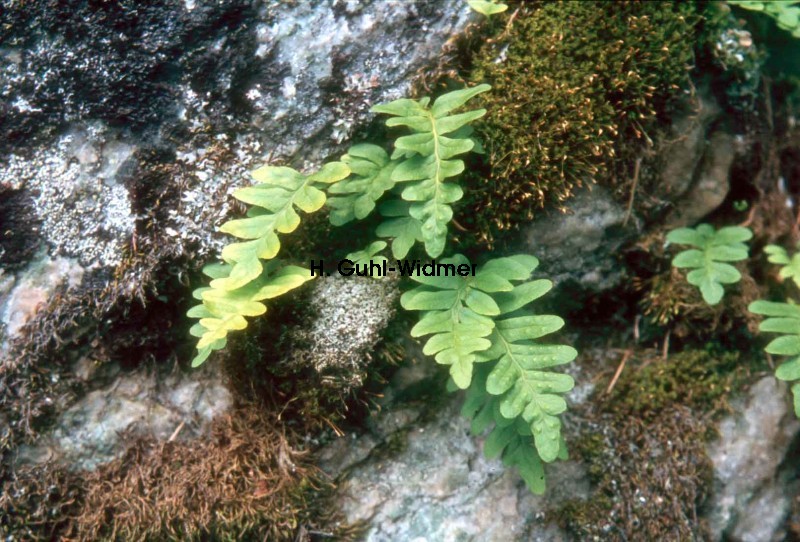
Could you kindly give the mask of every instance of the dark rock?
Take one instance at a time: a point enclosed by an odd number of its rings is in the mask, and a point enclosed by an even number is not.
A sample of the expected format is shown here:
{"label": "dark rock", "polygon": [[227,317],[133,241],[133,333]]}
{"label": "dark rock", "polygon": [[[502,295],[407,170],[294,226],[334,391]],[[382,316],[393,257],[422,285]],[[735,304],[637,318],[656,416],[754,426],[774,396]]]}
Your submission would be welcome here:
{"label": "dark rock", "polygon": [[33,198],[24,190],[3,189],[0,185],[0,267],[9,271],[13,271],[24,265],[31,260],[41,243],[39,230],[40,222],[35,212]]}

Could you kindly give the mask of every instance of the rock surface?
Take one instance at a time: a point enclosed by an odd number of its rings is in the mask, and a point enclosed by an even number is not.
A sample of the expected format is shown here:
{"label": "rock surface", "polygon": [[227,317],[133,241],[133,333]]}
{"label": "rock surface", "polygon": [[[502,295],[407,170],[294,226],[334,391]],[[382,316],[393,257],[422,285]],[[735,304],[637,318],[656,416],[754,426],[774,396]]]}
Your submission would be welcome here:
{"label": "rock surface", "polygon": [[[313,167],[344,149],[343,143],[372,118],[368,110],[373,104],[407,95],[416,71],[439,58],[443,46],[475,16],[462,1],[426,2],[343,1],[295,2],[236,0],[160,0],[145,4],[128,0],[99,8],[91,4],[53,6],[50,1],[11,1],[3,4],[0,29],[0,199],[14,204],[0,205],[0,247],[2,314],[8,330],[14,333],[54,291],[30,283],[40,265],[36,249],[44,246],[48,285],[73,282],[87,298],[120,295],[147,304],[147,297],[158,295],[164,269],[186,283],[187,259],[192,266],[217,254],[225,238],[216,228],[230,216],[229,193],[250,182],[246,172],[262,162],[291,162],[297,168]],[[91,467],[115,457],[120,445],[116,432],[131,429],[165,438],[196,409],[216,414],[228,407],[231,399],[196,373],[155,385],[152,375],[123,368],[118,375],[63,405],[42,446],[79,467]],[[72,358],[103,350],[105,342],[115,339],[97,332],[82,335],[80,344],[70,344]],[[177,402],[163,394],[176,388],[195,398]],[[86,270],[81,282],[74,265]],[[28,448],[30,458],[46,455]],[[112,306],[114,297],[99,306]]]}
{"label": "rock surface", "polygon": [[[214,417],[226,411],[233,403],[232,395],[222,382],[218,371],[211,367],[191,373],[160,374],[153,370],[140,369],[133,372],[124,372],[117,366],[107,366],[97,370],[92,360],[84,358],[74,365],[75,372],[86,385],[93,389],[60,414],[51,433],[32,446],[24,446],[19,449],[18,463],[35,463],[43,461],[57,460],[75,470],[91,470],[120,456],[125,450],[125,437],[145,436],[161,440],[188,439],[206,435],[210,423]],[[104,380],[107,384],[97,387]]]}
{"label": "rock surface", "polygon": [[567,203],[565,213],[551,213],[533,221],[523,232],[523,249],[539,258],[541,265],[537,272],[551,279],[559,286],[593,292],[600,292],[617,285],[622,278],[622,269],[617,259],[619,248],[636,234],[637,229],[634,218],[625,226],[626,210],[614,200],[604,187],[593,186],[581,191]]}
{"label": "rock surface", "polygon": [[787,479],[781,468],[793,439],[800,430],[800,424],[787,404],[788,392],[785,385],[770,376],[758,381],[750,390],[748,396],[733,407],[736,413],[722,420],[719,426],[720,437],[707,450],[714,464],[715,493],[709,505],[710,528],[715,540],[729,539],[752,542],[784,539],[785,533],[780,531],[791,507],[790,497],[783,489]]}
{"label": "rock surface", "polygon": [[[371,421],[364,434],[344,436],[321,450],[322,468],[340,480],[339,504],[350,521],[367,521],[367,541],[407,540],[426,541],[453,540],[520,540],[557,541],[574,539],[552,522],[552,512],[567,501],[580,502],[590,497],[592,484],[586,465],[579,461],[556,462],[546,468],[548,490],[543,497],[530,494],[516,473],[505,469],[499,460],[487,460],[482,453],[482,439],[470,436],[469,425],[458,411],[459,399],[455,395],[440,401],[439,408],[412,403],[389,406]],[[765,377],[754,384],[747,396],[734,402],[734,413],[718,422],[719,436],[707,446],[714,473],[713,491],[702,512],[714,540],[760,541],[781,540],[792,497],[784,491],[795,467],[783,465],[790,444],[800,431],[800,423],[789,413],[786,388],[772,377]],[[415,365],[399,372],[384,395],[390,401],[409,386],[432,385],[430,368]],[[567,423],[567,439],[577,440],[581,435],[579,425]],[[572,403],[588,400],[587,393],[579,392],[570,395]],[[603,435],[602,426],[589,429]]]}
{"label": "rock surface", "polygon": [[[349,522],[366,521],[369,527],[364,539],[371,541],[412,540],[417,542],[537,540],[554,542],[564,540],[564,533],[544,519],[544,498],[531,495],[516,473],[504,468],[501,461],[485,459],[482,450],[482,440],[471,437],[468,421],[459,415],[459,398],[452,396],[444,399],[440,409],[432,413],[430,406],[408,405],[386,411],[373,420],[367,433],[359,436],[344,436],[321,451],[322,467],[331,474],[344,474],[338,501]],[[588,494],[588,486],[578,464],[565,462],[548,471],[553,492],[552,503]],[[388,398],[429,378],[429,369],[410,367],[398,373]],[[439,385],[428,381],[427,386]]]}

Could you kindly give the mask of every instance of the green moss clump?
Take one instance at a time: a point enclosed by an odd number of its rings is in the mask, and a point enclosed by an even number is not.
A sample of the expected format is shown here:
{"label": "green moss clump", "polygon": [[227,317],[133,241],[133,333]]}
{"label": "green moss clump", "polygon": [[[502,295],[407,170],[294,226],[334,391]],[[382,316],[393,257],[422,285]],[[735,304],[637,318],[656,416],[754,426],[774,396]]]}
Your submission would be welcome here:
{"label": "green moss clump", "polygon": [[587,500],[570,500],[553,513],[553,518],[580,540],[688,540],[706,537],[705,526],[697,520],[697,512],[707,497],[714,470],[705,452],[705,444],[712,435],[709,420],[726,410],[726,401],[732,390],[747,378],[751,367],[741,364],[738,353],[695,350],[672,355],[665,361],[656,354],[637,353],[633,355],[608,400],[598,409],[591,408],[581,416],[584,429],[580,438],[570,446],[587,464],[594,491]]}
{"label": "green moss clump", "polygon": [[548,202],[560,204],[570,197],[576,187],[590,180],[611,179],[615,163],[627,156],[630,146],[649,141],[647,131],[677,92],[688,83],[688,73],[693,57],[696,15],[694,5],[665,2],[547,2],[522,7],[514,19],[476,54],[470,78],[473,84],[488,82],[493,91],[479,98],[489,114],[474,126],[487,151],[486,171],[477,171],[470,175],[467,204],[474,212],[462,214],[476,217],[472,228],[485,240],[491,240],[493,233],[531,218],[535,210]]}
{"label": "green moss clump", "polygon": [[730,352],[713,355],[699,349],[670,356],[668,360],[659,360],[623,375],[615,389],[611,408],[618,412],[648,420],[656,418],[661,411],[671,405],[678,405],[703,411],[718,412],[722,407],[721,403],[730,393],[734,382],[740,378],[744,368],[739,365],[739,352]]}

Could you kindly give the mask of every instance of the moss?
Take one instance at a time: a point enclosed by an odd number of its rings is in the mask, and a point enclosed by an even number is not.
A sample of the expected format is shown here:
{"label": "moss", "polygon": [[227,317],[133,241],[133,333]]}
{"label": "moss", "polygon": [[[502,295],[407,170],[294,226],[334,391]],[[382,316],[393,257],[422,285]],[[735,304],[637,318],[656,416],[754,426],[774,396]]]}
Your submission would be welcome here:
{"label": "moss", "polygon": [[141,540],[145,541],[196,540],[308,540],[308,531],[328,532],[330,538],[349,541],[357,535],[357,529],[340,522],[341,518],[330,512],[333,508],[329,501],[334,488],[310,462],[310,456],[291,445],[300,438],[279,425],[277,412],[266,412],[257,407],[246,406],[214,421],[208,440],[189,442],[157,442],[147,439],[136,440],[121,458],[93,472],[72,473],[53,465],[19,469],[0,498],[0,527],[22,540]]}
{"label": "moss", "polygon": [[551,2],[525,6],[476,54],[470,78],[473,83],[488,82],[494,90],[481,98],[489,114],[474,126],[486,149],[486,165],[470,175],[466,203],[475,222],[464,224],[486,239],[531,217],[536,209],[549,202],[561,204],[573,194],[575,188],[591,180],[613,180],[615,163],[625,159],[629,148],[648,142],[647,132],[678,90],[688,83],[688,69],[692,59],[696,17],[693,5],[662,2]]}
{"label": "moss", "polygon": [[632,355],[611,395],[598,408],[586,406],[584,412],[578,412],[583,427],[581,437],[569,447],[587,463],[594,491],[586,501],[571,500],[552,513],[554,518],[579,540],[685,540],[703,538],[706,528],[697,518],[697,512],[706,499],[712,478],[712,466],[705,452],[705,444],[711,436],[712,418],[727,410],[726,399],[749,375],[750,367],[742,364],[738,353],[718,352],[708,349],[675,354],[664,360],[655,352],[637,352]]}
{"label": "moss", "polygon": [[721,302],[712,306],[704,301],[698,288],[688,283],[686,279],[686,272],[672,267],[661,273],[647,279],[636,279],[637,288],[645,293],[640,302],[643,312],[659,326],[669,326],[674,336],[680,338],[697,337],[700,330],[706,330],[708,335],[727,336],[726,340],[739,339],[742,333],[756,334],[759,319],[746,309],[751,302],[764,297],[764,287],[758,284],[744,263],[736,265],[743,277],[737,284],[725,286],[725,294]]}
{"label": "moss", "polygon": [[621,415],[637,416],[645,420],[653,420],[662,411],[673,404],[703,411],[717,412],[721,407],[721,403],[730,393],[734,384],[746,368],[740,364],[738,351],[712,355],[705,351],[689,351],[671,356],[666,360],[653,360],[648,364],[623,374],[613,392],[611,399],[614,409]]}

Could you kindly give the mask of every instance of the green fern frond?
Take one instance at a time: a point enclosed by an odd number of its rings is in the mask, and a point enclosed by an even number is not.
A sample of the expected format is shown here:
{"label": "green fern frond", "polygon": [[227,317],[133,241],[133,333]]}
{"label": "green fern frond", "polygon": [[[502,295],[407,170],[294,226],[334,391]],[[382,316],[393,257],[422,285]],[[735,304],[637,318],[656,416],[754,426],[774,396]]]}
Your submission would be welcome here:
{"label": "green fern frond", "polygon": [[[567,409],[562,395],[574,387],[572,376],[547,370],[572,361],[578,354],[570,346],[538,344],[538,339],[563,327],[564,321],[556,316],[534,314],[521,309],[550,290],[553,283],[544,279],[527,281],[539,262],[533,256],[519,255],[489,261],[472,277],[442,276],[412,276],[423,285],[406,292],[400,299],[405,309],[425,311],[410,333],[415,337],[431,335],[422,351],[435,356],[438,363],[449,365],[451,377],[458,388],[470,388],[475,364],[484,364],[490,368],[484,384],[487,393],[498,398],[496,423],[504,427],[503,420],[524,420],[528,435],[532,435],[540,458],[547,463],[558,458],[561,448],[561,423],[558,416]],[[470,265],[465,257],[458,255],[452,258],[443,260],[443,264]]]}
{"label": "green fern frond", "polygon": [[779,276],[784,279],[792,279],[796,285],[800,288],[800,252],[796,252],[791,258],[784,248],[776,245],[768,245],[763,249],[768,255],[768,261],[772,263],[778,264],[783,266],[779,272]]}
{"label": "green fern frond", "polygon": [[362,264],[368,265],[372,263],[380,264],[388,260],[383,256],[379,256],[378,253],[385,249],[388,243],[381,241],[375,241],[363,250],[347,254],[344,258],[352,261],[355,265]]}
{"label": "green fern frond", "polygon": [[475,11],[488,17],[489,16],[504,12],[508,9],[507,5],[496,0],[466,0],[468,5]]}
{"label": "green fern frond", "polygon": [[728,3],[745,9],[764,13],[774,19],[777,23],[778,27],[791,33],[793,37],[800,38],[800,2],[790,0],[770,1],[728,0]]}
{"label": "green fern frond", "polygon": [[[278,260],[272,260],[263,265],[260,275],[244,286],[233,290],[209,287],[197,288],[192,295],[202,303],[188,310],[187,315],[192,318],[199,318],[199,322],[191,328],[190,333],[199,339],[197,347],[198,352],[191,365],[195,367],[203,363],[212,351],[225,348],[228,333],[246,328],[247,324],[246,317],[263,315],[267,310],[263,301],[282,295],[291,290],[300,286],[313,278],[309,270],[294,265],[284,265]],[[227,278],[233,269],[231,264],[212,264],[204,266],[203,273],[215,280]]]}
{"label": "green fern frond", "polygon": [[223,260],[232,265],[230,275],[213,280],[210,287],[217,289],[234,290],[247,284],[262,273],[261,260],[268,260],[276,256],[280,248],[278,233],[290,233],[300,225],[300,218],[295,208],[311,214],[325,205],[326,197],[323,187],[347,177],[351,170],[346,164],[339,162],[327,163],[319,172],[306,176],[288,167],[265,166],[251,173],[257,184],[236,190],[233,195],[238,200],[251,205],[247,218],[228,221],[219,230],[247,241],[234,243],[225,247],[222,252]]}
{"label": "green fern frond", "polygon": [[325,192],[321,189],[348,176],[351,170],[343,162],[333,162],[323,166],[318,172],[307,176],[287,167],[266,166],[251,172],[256,184],[233,192],[234,198],[253,206],[248,210],[247,218],[228,221],[219,229],[245,241],[226,246],[221,253],[224,264],[207,265],[202,271],[212,279],[209,286],[195,290],[194,297],[203,303],[190,309],[187,316],[201,319],[191,330],[192,335],[199,338],[197,355],[192,362],[193,367],[202,364],[212,351],[225,348],[228,332],[246,329],[247,323],[245,317],[265,314],[266,307],[261,301],[283,294],[312,278],[310,271],[294,266],[280,267],[280,262],[270,260],[276,256],[280,248],[279,233],[290,233],[298,227],[301,219],[295,208],[310,213],[319,210],[326,201]]}
{"label": "green fern frond", "polygon": [[[465,401],[460,413],[471,420],[471,433],[477,437],[494,424],[484,443],[484,453],[488,458],[500,457],[506,466],[515,467],[531,492],[542,495],[546,489],[544,463],[536,447],[529,424],[521,418],[509,419],[501,414],[501,398],[487,393],[487,379],[490,372],[489,368],[479,366],[472,383],[466,394]],[[567,459],[566,445],[563,438],[559,437],[558,459]]]}
{"label": "green fern frond", "polygon": [[327,204],[331,209],[330,222],[335,226],[341,226],[353,220],[360,220],[366,218],[374,209],[377,201],[388,191],[395,187],[395,182],[392,178],[392,173],[398,162],[390,160],[388,154],[379,146],[365,143],[352,146],[342,160],[351,170],[351,176],[329,187],[328,194],[333,196],[328,199]]}
{"label": "green fern frond", "polygon": [[410,202],[409,216],[421,222],[421,231],[426,250],[434,258],[443,252],[447,234],[447,226],[453,215],[451,204],[462,198],[464,192],[458,184],[445,182],[450,178],[457,176],[464,170],[464,162],[456,157],[472,150],[475,144],[463,128],[486,113],[485,108],[457,114],[450,113],[464,105],[473,97],[490,89],[489,85],[483,85],[451,92],[441,95],[429,108],[429,97],[418,100],[402,99],[373,107],[372,111],[393,116],[385,122],[388,127],[405,126],[413,133],[398,138],[395,142],[395,152],[391,158],[401,160],[390,176],[394,182],[408,182],[401,194],[403,199]]}
{"label": "green fern frond", "polygon": [[672,261],[673,267],[694,269],[686,275],[689,283],[698,287],[705,301],[710,305],[715,305],[721,300],[724,294],[723,284],[737,283],[741,278],[740,272],[733,266],[724,262],[744,261],[748,256],[748,246],[743,242],[752,238],[752,232],[748,228],[735,226],[726,227],[716,231],[709,224],[702,224],[694,228],[681,228],[668,233],[667,240],[672,243],[689,245],[697,248],[681,251]]}
{"label": "green fern frond", "polygon": [[790,382],[795,382],[791,385],[794,401],[794,409],[796,416],[800,418],[800,374],[800,307],[784,302],[772,302],[760,300],[749,304],[748,311],[769,317],[759,324],[759,331],[784,334],[769,343],[765,349],[767,353],[784,356],[793,356],[790,360],[783,363],[777,368],[775,375],[777,379]]}

